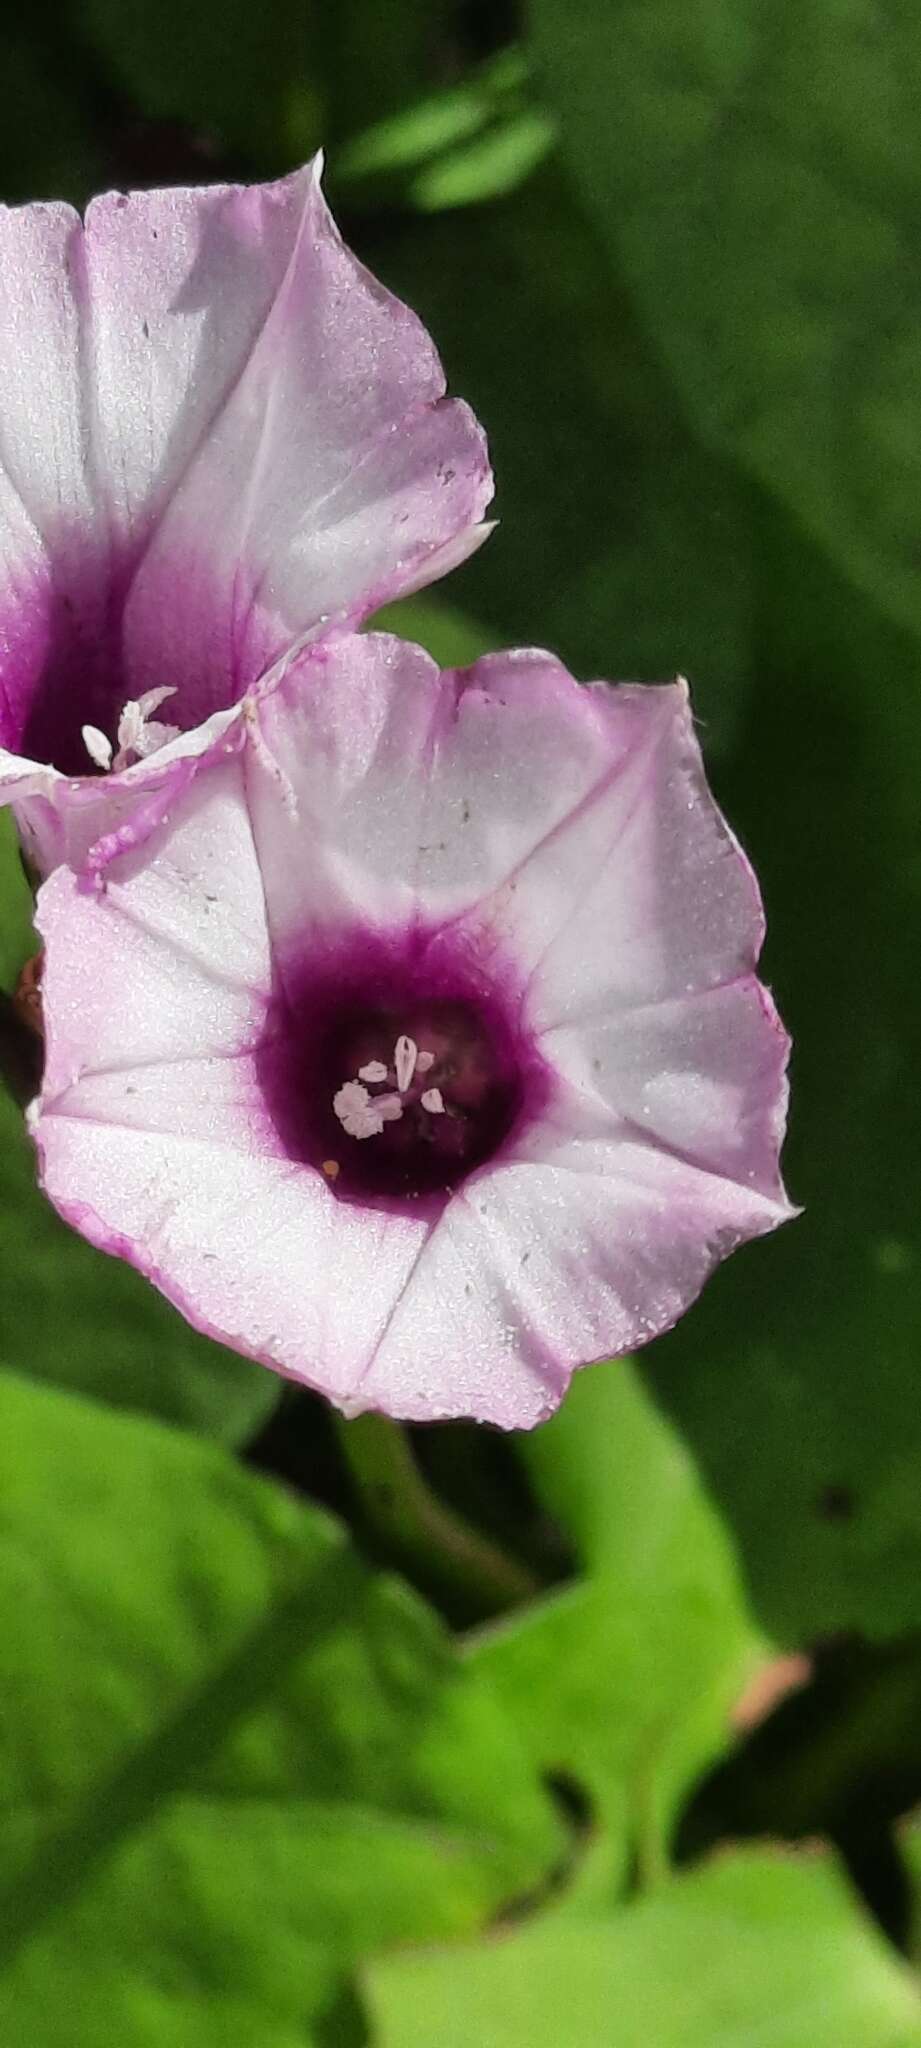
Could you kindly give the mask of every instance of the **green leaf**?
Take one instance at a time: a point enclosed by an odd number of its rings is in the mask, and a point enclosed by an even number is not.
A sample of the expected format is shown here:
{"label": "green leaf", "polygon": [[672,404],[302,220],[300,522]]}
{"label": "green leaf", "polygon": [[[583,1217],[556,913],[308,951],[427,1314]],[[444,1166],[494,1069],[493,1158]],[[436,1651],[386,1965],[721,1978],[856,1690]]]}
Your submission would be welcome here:
{"label": "green leaf", "polygon": [[333,160],[334,179],[347,193],[354,186],[366,202],[396,201],[430,212],[488,200],[516,189],[553,148],[555,125],[546,111],[533,105],[527,68],[521,52],[511,47],[453,90],[426,97],[355,136]]}
{"label": "green leaf", "polygon": [[917,853],[918,792],[921,787],[921,657],[770,508],[762,518],[759,542],[759,691],[745,740],[719,785],[730,815],[754,858],[769,911],[768,973],[793,1036],[791,1135],[785,1160],[789,1184],[806,1213],[776,1237],[736,1255],[711,1282],[698,1306],[643,1361],[647,1383],[686,1435],[736,1536],[758,1611],[769,1631],[787,1644],[856,1630],[877,1641],[921,1628],[921,1405],[918,1400],[918,1332],[921,1327],[921,1071],[917,971],[921,948],[921,874]]}
{"label": "green leaf", "polygon": [[37,943],[32,924],[32,896],[19,855],[19,844],[11,809],[0,809],[0,987],[11,992],[22,967],[30,955],[35,952]]}
{"label": "green leaf", "polygon": [[908,1951],[916,1968],[921,1967],[921,1826],[916,1813],[903,1830],[900,1838],[903,1866],[905,1870],[909,1889],[909,1908]]}
{"label": "green leaf", "polygon": [[478,136],[489,114],[489,104],[475,83],[468,82],[461,88],[427,97],[355,136],[336,155],[334,166],[336,178],[343,188],[366,181],[385,181],[395,173],[415,171],[432,158]]}
{"label": "green leaf", "polygon": [[442,667],[466,667],[490,650],[491,641],[488,630],[455,606],[426,594],[401,600],[379,611],[370,623],[372,630],[391,632],[405,639],[422,645]]}
{"label": "green leaf", "polygon": [[695,428],[713,450],[727,454],[773,490],[891,618],[921,633],[921,350],[915,246],[921,143],[917,112],[921,81],[921,19],[912,0],[805,0],[791,8],[757,0],[533,0],[531,19],[548,102],[559,112],[565,146],[587,206],[595,216]]}
{"label": "green leaf", "polygon": [[423,168],[413,180],[409,191],[413,203],[423,212],[439,212],[449,208],[481,203],[514,191],[549,154],[555,141],[555,126],[549,115],[539,108],[526,108],[510,114],[489,131],[455,150],[446,160]]}
{"label": "green leaf", "polygon": [[188,2048],[286,2048],[335,2004],[354,1957],[397,1940],[470,1934],[506,1900],[540,1883],[562,1848],[560,1828],[487,1684],[460,1666],[441,1625],[399,1581],[371,1578],[331,1522],[238,1468],[216,1447],[12,1379],[0,1386],[0,1676],[5,1702],[0,1768],[4,1820],[0,1966],[0,2030],[7,2048],[147,2048],[164,2040]]}
{"label": "green leaf", "polygon": [[0,130],[0,190],[5,203],[64,198],[80,204],[103,180],[98,111],[81,48],[63,30],[57,10],[39,5],[6,17],[3,36],[3,121]]}
{"label": "green leaf", "polygon": [[286,168],[291,160],[316,148],[323,123],[321,102],[314,83],[314,29],[310,13],[296,0],[265,0],[257,10],[243,0],[200,0],[192,8],[179,0],[164,0],[153,10],[142,0],[88,0],[76,10],[82,35],[91,38],[119,88],[132,96],[142,113],[165,121],[181,120],[258,163],[263,171]]}
{"label": "green leaf", "polygon": [[649,1880],[662,1870],[679,1804],[702,1767],[724,1748],[730,1736],[730,1708],[767,1648],[751,1623],[731,1546],[688,1455],[645,1393],[628,1360],[578,1373],[560,1414],[523,1443],[522,1452],[540,1496],[574,1538],[588,1577],[521,1612],[481,1638],[473,1655],[527,1733],[537,1762],[588,1792],[595,1815],[612,1842],[609,1881],[600,1857],[592,1879],[613,1882],[631,1853]]}
{"label": "green leaf", "polygon": [[726,748],[743,716],[751,680],[751,496],[728,467],[702,451],[687,430],[594,234],[571,201],[554,166],[546,165],[512,199],[468,214],[458,211],[402,229],[378,223],[361,234],[361,254],[419,310],[438,340],[453,388],[464,393],[487,425],[497,480],[498,530],[451,585],[451,596],[490,629],[494,644],[542,644],[558,650],[577,675],[661,679],[681,670],[689,673],[709,752]]}
{"label": "green leaf", "polygon": [[374,134],[392,118],[398,127],[408,102],[414,105],[419,94],[441,79],[444,44],[451,32],[443,20],[444,0],[433,10],[430,0],[389,0],[385,9],[375,0],[349,0],[347,5],[316,8],[317,41],[328,98],[328,120],[325,139],[330,144],[370,127]]}
{"label": "green leaf", "polygon": [[440,1954],[388,1957],[365,1973],[375,2048],[537,2048],[597,2048],[602,2040],[618,2048],[843,2048],[916,2048],[921,2039],[921,2009],[915,1984],[875,1931],[863,1921],[847,1888],[831,1864],[788,1860],[764,1851],[716,1861],[612,1917],[579,1924],[545,1921],[499,1942]]}
{"label": "green leaf", "polygon": [[[848,1636],[818,1647],[809,1677],[781,1664],[768,1678],[768,1697],[753,1694],[745,1705],[756,1708],[753,1726],[728,1759],[705,1780],[682,1819],[680,1853],[686,1859],[726,1837],[773,1835],[789,1841],[827,1837],[846,1848],[870,1898],[879,1903],[891,1929],[899,1914],[898,1884],[887,1859],[886,1834],[921,1785],[921,1640],[916,1635],[879,1648]],[[770,1694],[770,1679],[792,1686],[781,1699]]]}

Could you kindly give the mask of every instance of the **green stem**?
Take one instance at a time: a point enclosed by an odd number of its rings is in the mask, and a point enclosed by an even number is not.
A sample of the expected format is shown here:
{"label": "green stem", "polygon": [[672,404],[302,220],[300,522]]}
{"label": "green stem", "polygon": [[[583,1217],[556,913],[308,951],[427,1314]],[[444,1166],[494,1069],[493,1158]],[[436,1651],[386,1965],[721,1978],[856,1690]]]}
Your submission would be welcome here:
{"label": "green stem", "polygon": [[368,1526],[401,1563],[418,1567],[419,1575],[481,1616],[498,1613],[535,1596],[540,1586],[531,1573],[486,1536],[471,1527],[430,1489],[416,1462],[408,1437],[402,1427],[384,1416],[368,1413],[349,1421],[336,1417],[339,1439]]}

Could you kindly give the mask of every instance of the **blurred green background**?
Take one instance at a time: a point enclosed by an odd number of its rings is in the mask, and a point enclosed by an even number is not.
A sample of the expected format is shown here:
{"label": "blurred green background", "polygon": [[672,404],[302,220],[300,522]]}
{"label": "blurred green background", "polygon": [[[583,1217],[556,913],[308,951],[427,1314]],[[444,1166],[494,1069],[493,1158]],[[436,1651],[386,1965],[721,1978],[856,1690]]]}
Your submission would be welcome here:
{"label": "blurred green background", "polygon": [[[788,1180],[804,1218],[724,1267],[683,1325],[641,1359],[585,1373],[556,1421],[517,1443],[460,1426],[413,1433],[417,1464],[435,1491],[516,1558],[533,1590],[504,1614],[446,1584],[426,1543],[371,1512],[323,1405],[196,1338],[133,1273],[91,1253],[43,1208],[13,1103],[0,1103],[3,1285],[0,1307],[0,2037],[4,2048],[748,2048],[904,2048],[921,2043],[921,1825],[921,1381],[919,914],[921,897],[921,14],[907,0],[534,0],[527,15],[507,0],[159,0],[36,0],[5,25],[0,197],[85,199],[99,187],[273,176],[326,144],[330,198],[351,245],[431,326],[451,380],[485,422],[498,478],[498,534],[450,583],[389,615],[446,661],[517,641],[551,646],[581,676],[691,677],[712,782],[760,872],[770,921],[766,969],[795,1040]],[[4,834],[0,980],[8,989],[29,949],[29,903],[10,833]]]}

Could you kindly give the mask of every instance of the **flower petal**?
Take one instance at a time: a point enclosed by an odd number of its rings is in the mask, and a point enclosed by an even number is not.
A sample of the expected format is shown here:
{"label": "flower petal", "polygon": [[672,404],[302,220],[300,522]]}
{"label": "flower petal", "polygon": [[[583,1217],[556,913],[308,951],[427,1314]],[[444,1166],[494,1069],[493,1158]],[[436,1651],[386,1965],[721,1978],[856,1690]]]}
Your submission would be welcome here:
{"label": "flower petal", "polygon": [[[44,543],[65,541],[92,518],[92,494],[86,459],[84,363],[81,341],[84,299],[80,254],[82,231],[79,216],[67,205],[43,203],[21,208],[0,207],[0,389],[3,395],[0,417],[0,516],[0,555],[7,575],[17,562],[20,542],[29,534]],[[12,505],[19,506],[18,532],[9,525]]]}
{"label": "flower petal", "polygon": [[[178,642],[201,636],[202,618],[212,626],[197,685],[202,718],[223,701],[228,671],[242,689],[295,634],[335,619],[356,620],[402,591],[432,580],[477,543],[479,523],[492,489],[483,436],[467,407],[444,398],[445,380],[436,351],[417,317],[376,283],[344,246],[321,194],[318,163],[274,187],[256,188],[264,215],[285,218],[288,262],[249,354],[181,481],[132,585],[125,622],[135,687],[162,679]],[[206,298],[219,325],[226,293],[192,271],[183,289],[187,304]]]}
{"label": "flower petal", "polygon": [[724,1176],[779,1202],[784,1200],[778,1162],[786,1105],[785,1072],[790,1043],[767,993],[752,975],[726,985],[627,1011],[616,1010],[547,1031],[538,1040],[544,1059],[588,1100],[596,1099],[608,1107],[645,1142],[656,1143],[704,1171]]}
{"label": "flower petal", "polygon": [[[502,931],[531,976],[527,1007],[529,1022],[539,1033],[557,1022],[703,990],[752,971],[764,936],[761,903],[753,872],[708,790],[684,682],[669,685],[589,685],[582,692],[601,722],[608,766],[588,792],[476,911],[474,920]],[[561,737],[573,710],[562,700],[559,707]],[[489,663],[493,687],[499,687],[498,656]]]}
{"label": "flower petal", "polygon": [[82,243],[85,399],[91,424],[93,456],[101,510],[112,523],[117,538],[149,544],[152,529],[222,415],[257,345],[287,276],[314,173],[311,166],[276,184],[248,187],[221,185],[102,195],[88,206]]}
{"label": "flower petal", "polygon": [[[146,1114],[159,1104],[159,1128],[135,1129],[81,1112],[79,1094],[69,1097],[65,1113],[51,1108],[32,1122],[41,1162],[42,1186],[63,1217],[101,1249],[126,1259],[150,1278],[196,1327],[280,1372],[318,1388],[347,1408],[362,1359],[371,1355],[387,1324],[397,1294],[411,1272],[427,1227],[408,1218],[354,1211],[337,1202],[321,1175],[252,1146],[253,1127],[245,1123],[245,1105],[226,1088],[223,1095],[224,1138],[209,1141],[197,1133],[207,1119],[207,1104],[200,1100],[193,1114],[194,1135],[176,1131],[177,1109],[188,1097],[174,1070],[162,1066],[149,1085]],[[195,1062],[195,1087],[209,1087],[208,1066]]]}
{"label": "flower petal", "polygon": [[193,806],[178,806],[174,825],[151,860],[137,854],[122,860],[101,894],[81,888],[67,868],[57,870],[39,892],[37,921],[49,954],[45,1006],[48,1029],[44,1096],[50,1103],[83,1072],[180,1058],[235,1053],[256,1041],[264,1027],[271,975],[261,882],[246,813],[239,796],[240,764],[235,758],[217,765]]}
{"label": "flower petal", "polygon": [[531,1428],[555,1411],[577,1366],[634,1350],[669,1328],[694,1301],[716,1264],[744,1241],[773,1230],[795,1213],[781,1193],[777,1200],[683,1159],[567,1102],[554,1123],[540,1125],[511,1157],[473,1177],[453,1199],[432,1233],[353,1397],[353,1408],[370,1407],[420,1422],[466,1416],[504,1428]]}
{"label": "flower petal", "polygon": [[[455,917],[489,900],[591,800],[599,784],[629,771],[640,706],[632,702],[620,735],[614,733],[606,701],[580,688],[553,657],[533,651],[489,658],[463,673],[441,672],[422,650],[385,635],[337,636],[299,659],[258,711],[262,754],[251,754],[249,794],[276,942],[296,941],[307,921],[318,931],[359,916],[388,925],[423,911],[433,917]],[[281,807],[271,762],[282,762],[293,800]],[[294,853],[301,842],[313,849],[309,869]],[[569,893],[555,916],[564,917],[572,901]],[[537,944],[545,942],[547,924],[541,923]]]}

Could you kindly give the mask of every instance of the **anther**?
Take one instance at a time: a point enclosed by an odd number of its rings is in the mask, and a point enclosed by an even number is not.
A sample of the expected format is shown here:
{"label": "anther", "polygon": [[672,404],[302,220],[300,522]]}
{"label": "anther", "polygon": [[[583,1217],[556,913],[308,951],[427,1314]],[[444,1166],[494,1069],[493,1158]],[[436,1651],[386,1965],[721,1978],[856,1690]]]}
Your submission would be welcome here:
{"label": "anther", "polygon": [[399,1120],[403,1112],[403,1105],[397,1093],[372,1098],[367,1088],[360,1081],[350,1081],[339,1088],[333,1099],[334,1112],[348,1134],[358,1140],[378,1135],[386,1122]]}
{"label": "anther", "polygon": [[84,724],[81,729],[82,739],[92,762],[103,771],[111,769],[113,754],[112,744],[101,730],[90,724]]}
{"label": "anther", "polygon": [[94,765],[106,772],[114,767],[116,772],[128,767],[132,757],[143,760],[178,736],[182,728],[157,721],[152,715],[164,701],[176,693],[175,686],[163,686],[144,692],[139,699],[126,701],[119,718],[117,733],[117,751],[113,756],[113,745],[100,729],[92,725],[85,725],[81,728],[84,744]]}
{"label": "anther", "polygon": [[418,1047],[413,1039],[404,1034],[396,1040],[394,1057],[397,1086],[401,1093],[405,1093],[411,1085],[418,1061]]}

